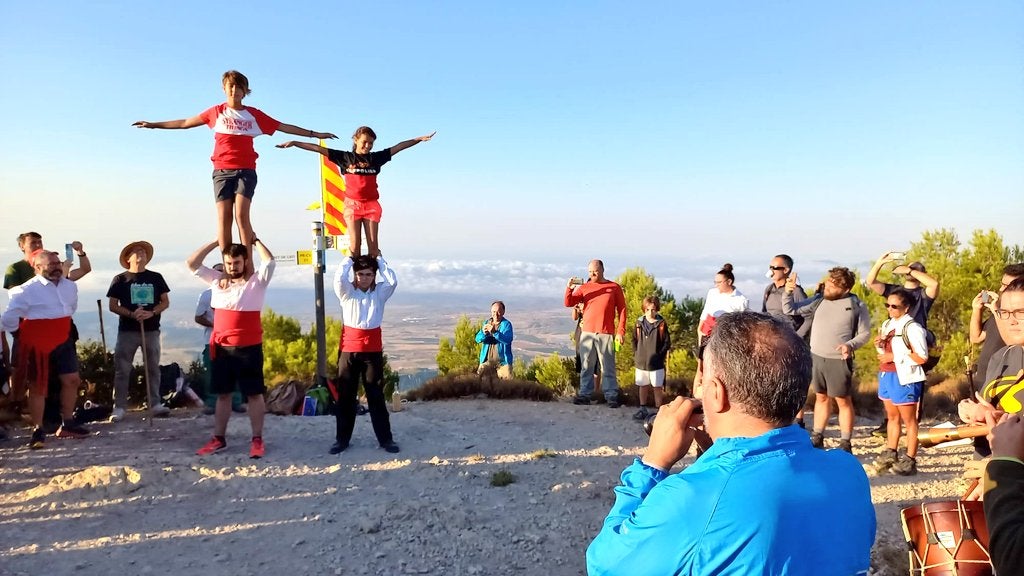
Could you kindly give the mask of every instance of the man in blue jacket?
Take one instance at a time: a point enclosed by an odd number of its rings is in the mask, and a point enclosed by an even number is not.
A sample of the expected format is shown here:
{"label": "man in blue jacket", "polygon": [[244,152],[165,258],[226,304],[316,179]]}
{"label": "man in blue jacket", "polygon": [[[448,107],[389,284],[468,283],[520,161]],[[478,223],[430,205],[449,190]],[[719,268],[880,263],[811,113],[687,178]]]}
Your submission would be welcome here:
{"label": "man in blue jacket", "polygon": [[513,360],[512,350],[513,330],[511,322],[504,317],[506,307],[502,301],[494,301],[491,306],[491,317],[485,321],[475,337],[476,342],[482,344],[479,356],[478,374],[482,373],[489,366],[497,370],[498,377],[504,379],[510,379]]}
{"label": "man in blue jacket", "polygon": [[[804,398],[811,371],[809,348],[786,321],[747,311],[720,316],[705,352],[702,400],[678,398],[659,410],[646,453],[623,471],[614,504],[601,531],[586,551],[588,574],[597,575],[734,574],[845,576],[867,574],[876,527],[868,480],[856,458],[846,452],[814,450],[806,434],[792,422]],[[684,471],[670,476],[669,469],[687,454],[701,420],[715,443]],[[843,519],[826,530],[815,529],[822,517]]]}

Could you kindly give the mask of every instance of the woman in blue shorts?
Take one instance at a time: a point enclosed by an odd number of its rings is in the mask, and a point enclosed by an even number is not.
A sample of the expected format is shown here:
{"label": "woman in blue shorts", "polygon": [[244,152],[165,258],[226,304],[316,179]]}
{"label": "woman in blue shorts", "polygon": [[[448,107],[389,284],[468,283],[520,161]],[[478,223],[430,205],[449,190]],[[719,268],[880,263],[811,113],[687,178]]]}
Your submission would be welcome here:
{"label": "woman in blue shorts", "polygon": [[[926,330],[907,313],[915,303],[914,295],[900,287],[889,294],[886,304],[889,317],[882,325],[875,343],[880,365],[878,380],[878,396],[882,400],[888,420],[887,437],[887,449],[876,460],[874,464],[877,472],[881,473],[891,469],[895,474],[906,475],[916,474],[916,463],[918,424],[917,416],[918,404],[922,396],[925,373],[921,366],[927,359]],[[906,452],[902,458],[897,454],[902,425],[906,427]]]}

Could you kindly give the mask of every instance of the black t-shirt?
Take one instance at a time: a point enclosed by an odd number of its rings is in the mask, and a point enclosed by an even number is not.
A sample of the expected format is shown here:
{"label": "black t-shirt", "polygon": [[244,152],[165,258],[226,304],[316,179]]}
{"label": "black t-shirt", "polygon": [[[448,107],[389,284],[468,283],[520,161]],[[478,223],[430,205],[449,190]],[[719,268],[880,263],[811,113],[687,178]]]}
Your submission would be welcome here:
{"label": "black t-shirt", "polygon": [[365,154],[360,154],[342,150],[328,149],[328,159],[338,165],[344,176],[346,186],[345,197],[358,201],[370,201],[379,199],[376,178],[382,166],[391,160],[390,148]]}
{"label": "black t-shirt", "polygon": [[[919,286],[918,288],[912,289],[903,288],[915,296],[916,302],[907,312],[919,325],[928,330],[927,320],[930,309],[934,302],[933,298],[927,296],[925,287]],[[902,287],[898,285],[885,283],[883,297],[887,297],[895,290]],[[929,345],[933,344],[930,339]]]}
{"label": "black t-shirt", "polygon": [[[151,311],[161,300],[162,295],[169,292],[169,288],[161,274],[148,270],[138,273],[125,272],[114,277],[106,295],[111,298],[116,298],[121,306],[133,312],[141,306],[146,310]],[[139,321],[129,317],[119,316],[119,331],[139,331]],[[159,331],[161,315],[157,314],[143,322],[145,331]]]}
{"label": "black t-shirt", "polygon": [[1016,345],[1004,347],[993,353],[988,365],[981,394],[983,398],[1002,410],[1009,413],[1024,413],[1024,353],[1024,347]]}

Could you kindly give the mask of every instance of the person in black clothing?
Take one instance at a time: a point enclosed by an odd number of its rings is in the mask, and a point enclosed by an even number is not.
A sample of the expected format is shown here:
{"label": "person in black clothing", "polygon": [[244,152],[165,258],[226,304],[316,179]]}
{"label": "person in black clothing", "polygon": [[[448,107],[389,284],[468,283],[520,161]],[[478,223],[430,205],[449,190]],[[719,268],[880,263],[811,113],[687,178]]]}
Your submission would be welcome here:
{"label": "person in black clothing", "polygon": [[657,296],[648,296],[642,301],[644,315],[637,319],[634,331],[633,345],[635,368],[635,382],[638,388],[640,408],[633,418],[639,420],[645,420],[649,414],[646,407],[649,399],[649,391],[653,387],[654,408],[658,409],[664,402],[664,391],[666,359],[671,343],[667,325],[659,313],[660,302]]}
{"label": "person in black clothing", "polygon": [[1024,574],[1024,422],[1019,414],[1005,414],[989,436],[992,448],[992,458],[986,467],[984,479],[984,511],[989,533],[989,550],[993,567],[998,574]]}

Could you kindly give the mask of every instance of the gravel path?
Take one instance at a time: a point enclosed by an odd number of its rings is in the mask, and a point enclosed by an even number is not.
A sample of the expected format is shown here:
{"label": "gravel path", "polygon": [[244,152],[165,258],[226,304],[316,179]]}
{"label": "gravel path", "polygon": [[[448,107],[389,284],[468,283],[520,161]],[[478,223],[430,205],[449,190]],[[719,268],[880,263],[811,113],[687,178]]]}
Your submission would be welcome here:
{"label": "gravel path", "polygon": [[[45,451],[27,451],[27,429],[0,444],[0,574],[203,574],[207,576],[283,573],[317,574],[584,575],[583,554],[610,507],[619,473],[647,443],[630,410],[555,403],[467,400],[408,404],[391,418],[402,453],[391,456],[376,447],[368,415],[358,419],[353,445],[340,456],[327,455],[335,426],[331,417],[269,417],[266,426],[267,458],[256,462],[247,457],[248,420],[233,416],[225,452],[202,458],[193,455],[212,429],[212,417],[180,410],[151,424],[134,412],[122,424],[93,424],[96,435],[83,441],[48,439]],[[927,500],[954,500],[963,489],[961,470],[972,449],[961,448],[922,451],[916,477],[885,476],[871,479],[879,530],[873,554],[873,575],[907,574],[907,563],[898,510]],[[853,449],[865,464],[880,450],[880,441],[869,436],[871,422],[863,420],[858,427]],[[504,470],[515,476],[515,482],[503,487],[491,486],[492,473]],[[821,530],[837,519],[822,519]]]}

